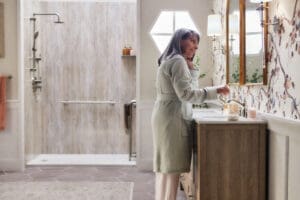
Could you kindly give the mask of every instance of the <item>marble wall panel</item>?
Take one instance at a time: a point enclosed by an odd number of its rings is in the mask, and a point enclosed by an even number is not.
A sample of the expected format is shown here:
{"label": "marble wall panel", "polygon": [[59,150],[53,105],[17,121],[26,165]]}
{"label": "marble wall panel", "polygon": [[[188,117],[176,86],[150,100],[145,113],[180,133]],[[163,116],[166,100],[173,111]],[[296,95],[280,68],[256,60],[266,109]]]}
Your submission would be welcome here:
{"label": "marble wall panel", "polygon": [[[32,66],[32,59],[33,31],[33,23],[30,19],[33,13],[39,11],[39,5],[37,1],[33,0],[24,0],[23,3],[24,17],[23,21],[24,25],[24,70],[24,74],[25,80],[24,85],[25,91],[25,101],[24,99],[25,107],[25,147],[26,161],[34,157],[42,152],[42,148],[41,119],[41,102],[39,101],[40,93],[33,93],[32,88],[31,81],[32,73],[29,71]],[[37,39],[37,49],[40,49],[40,43]],[[38,28],[40,20],[36,20],[36,24]]]}

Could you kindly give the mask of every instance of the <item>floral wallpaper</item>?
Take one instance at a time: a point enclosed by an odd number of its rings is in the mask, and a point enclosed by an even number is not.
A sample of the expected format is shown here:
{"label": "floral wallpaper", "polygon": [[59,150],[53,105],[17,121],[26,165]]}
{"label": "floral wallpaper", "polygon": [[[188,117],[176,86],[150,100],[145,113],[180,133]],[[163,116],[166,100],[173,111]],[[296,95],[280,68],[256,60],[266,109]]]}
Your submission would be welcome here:
{"label": "floral wallpaper", "polygon": [[[231,86],[231,98],[236,98],[242,101],[246,101],[247,107],[254,107],[259,111],[276,115],[282,117],[300,120],[300,0],[273,0],[269,5],[269,20],[279,19],[279,26],[269,26],[268,33],[269,38],[268,45],[268,85],[248,86]],[[225,84],[226,80],[226,62],[225,55],[216,52],[214,58],[214,63],[215,71],[213,79],[213,85]],[[223,17],[223,23],[225,23],[226,0],[214,0],[214,5],[213,3],[215,13],[221,13]],[[224,33],[220,40],[225,40],[225,29]]]}

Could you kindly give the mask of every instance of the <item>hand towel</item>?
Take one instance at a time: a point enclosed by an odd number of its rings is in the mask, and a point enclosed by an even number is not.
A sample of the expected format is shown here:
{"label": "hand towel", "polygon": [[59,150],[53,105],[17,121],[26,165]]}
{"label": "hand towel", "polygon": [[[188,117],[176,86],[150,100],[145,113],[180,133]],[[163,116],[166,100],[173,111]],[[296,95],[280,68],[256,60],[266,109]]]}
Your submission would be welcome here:
{"label": "hand towel", "polygon": [[5,76],[0,76],[0,131],[4,130],[5,129],[6,121],[6,81],[7,77]]}

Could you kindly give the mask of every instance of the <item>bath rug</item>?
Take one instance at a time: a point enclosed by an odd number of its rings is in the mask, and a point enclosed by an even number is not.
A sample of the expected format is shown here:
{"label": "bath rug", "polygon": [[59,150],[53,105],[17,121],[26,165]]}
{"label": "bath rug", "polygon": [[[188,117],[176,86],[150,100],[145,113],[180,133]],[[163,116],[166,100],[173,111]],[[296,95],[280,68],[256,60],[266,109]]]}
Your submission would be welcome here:
{"label": "bath rug", "polygon": [[3,200],[63,200],[132,200],[132,196],[134,183],[132,182],[93,182],[89,181],[79,182],[70,182],[55,181],[51,182],[4,182],[0,183],[0,199]]}

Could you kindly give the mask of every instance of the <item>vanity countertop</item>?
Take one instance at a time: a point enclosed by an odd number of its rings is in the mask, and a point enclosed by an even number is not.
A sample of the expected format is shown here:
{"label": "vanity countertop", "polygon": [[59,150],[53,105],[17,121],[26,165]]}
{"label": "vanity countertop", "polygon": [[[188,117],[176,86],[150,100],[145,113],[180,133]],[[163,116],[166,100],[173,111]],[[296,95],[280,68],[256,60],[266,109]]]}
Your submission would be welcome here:
{"label": "vanity countertop", "polygon": [[228,116],[224,115],[223,114],[221,110],[217,109],[193,109],[193,119],[199,124],[249,124],[266,123],[266,120],[258,118],[254,119],[251,119],[243,117],[239,117],[238,120],[232,121],[233,120],[228,120]]}

